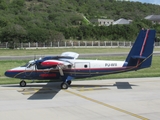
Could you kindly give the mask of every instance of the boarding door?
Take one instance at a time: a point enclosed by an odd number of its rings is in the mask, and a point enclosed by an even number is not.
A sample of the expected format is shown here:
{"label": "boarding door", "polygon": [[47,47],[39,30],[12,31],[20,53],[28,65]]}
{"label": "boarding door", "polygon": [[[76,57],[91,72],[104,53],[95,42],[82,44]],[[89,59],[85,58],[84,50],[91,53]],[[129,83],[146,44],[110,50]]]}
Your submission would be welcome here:
{"label": "boarding door", "polygon": [[90,76],[90,63],[88,62],[78,62],[74,63],[75,72],[74,70],[75,73],[75,77],[76,76],[79,77],[77,76],[81,77],[85,77]]}

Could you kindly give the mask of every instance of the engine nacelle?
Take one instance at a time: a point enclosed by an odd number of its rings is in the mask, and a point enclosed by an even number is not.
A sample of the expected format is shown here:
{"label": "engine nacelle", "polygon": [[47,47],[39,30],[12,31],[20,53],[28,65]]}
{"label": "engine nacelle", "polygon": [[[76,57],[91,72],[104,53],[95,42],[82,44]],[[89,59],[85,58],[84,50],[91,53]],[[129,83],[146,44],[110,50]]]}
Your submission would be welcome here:
{"label": "engine nacelle", "polygon": [[48,60],[44,61],[40,64],[43,66],[50,66],[63,65],[63,62],[55,60]]}

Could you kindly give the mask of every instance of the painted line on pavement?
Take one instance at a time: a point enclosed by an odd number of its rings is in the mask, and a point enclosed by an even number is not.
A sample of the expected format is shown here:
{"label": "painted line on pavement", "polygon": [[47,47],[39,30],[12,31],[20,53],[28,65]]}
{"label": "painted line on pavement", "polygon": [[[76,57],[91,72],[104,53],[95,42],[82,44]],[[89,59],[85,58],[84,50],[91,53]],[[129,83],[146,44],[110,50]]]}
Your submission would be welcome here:
{"label": "painted line on pavement", "polygon": [[142,120],[149,120],[149,119],[144,117],[130,112],[116,107],[110,105],[99,101],[88,97],[82,95],[71,91],[69,90],[64,90],[69,93],[77,96],[90,101],[96,103],[107,107],[118,111],[121,112],[122,112],[131,116],[138,118]]}

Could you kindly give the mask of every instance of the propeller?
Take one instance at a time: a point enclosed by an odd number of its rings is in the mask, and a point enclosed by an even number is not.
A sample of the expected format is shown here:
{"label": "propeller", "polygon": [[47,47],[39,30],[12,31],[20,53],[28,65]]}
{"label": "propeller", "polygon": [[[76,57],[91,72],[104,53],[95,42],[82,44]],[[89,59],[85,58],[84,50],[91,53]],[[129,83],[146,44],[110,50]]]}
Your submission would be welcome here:
{"label": "propeller", "polygon": [[37,61],[36,56],[34,53],[34,64],[33,62],[34,66],[34,70],[36,70],[36,59]]}
{"label": "propeller", "polygon": [[57,66],[59,70],[60,75],[63,76],[64,76],[63,70],[62,69],[60,65],[57,65]]}

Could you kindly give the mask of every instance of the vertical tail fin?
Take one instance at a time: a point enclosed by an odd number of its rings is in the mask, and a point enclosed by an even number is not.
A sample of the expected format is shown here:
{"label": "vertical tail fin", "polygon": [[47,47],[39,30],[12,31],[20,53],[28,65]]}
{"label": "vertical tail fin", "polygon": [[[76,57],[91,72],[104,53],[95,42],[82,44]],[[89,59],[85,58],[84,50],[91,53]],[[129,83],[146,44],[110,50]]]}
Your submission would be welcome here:
{"label": "vertical tail fin", "polygon": [[141,30],[131,50],[126,59],[127,66],[136,66],[138,68],[143,68],[150,67],[151,65],[153,52],[155,37],[156,31],[154,30],[147,29],[149,30]]}

